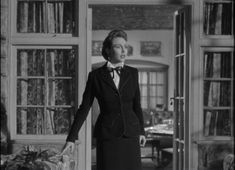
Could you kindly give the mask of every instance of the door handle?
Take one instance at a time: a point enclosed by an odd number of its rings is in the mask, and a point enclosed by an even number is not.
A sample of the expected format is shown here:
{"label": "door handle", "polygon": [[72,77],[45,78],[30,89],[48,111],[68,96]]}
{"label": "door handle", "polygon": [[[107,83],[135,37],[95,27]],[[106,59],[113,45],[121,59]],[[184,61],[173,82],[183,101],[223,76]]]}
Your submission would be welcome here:
{"label": "door handle", "polygon": [[175,97],[171,97],[170,100],[170,105],[173,105],[173,103],[175,99]]}

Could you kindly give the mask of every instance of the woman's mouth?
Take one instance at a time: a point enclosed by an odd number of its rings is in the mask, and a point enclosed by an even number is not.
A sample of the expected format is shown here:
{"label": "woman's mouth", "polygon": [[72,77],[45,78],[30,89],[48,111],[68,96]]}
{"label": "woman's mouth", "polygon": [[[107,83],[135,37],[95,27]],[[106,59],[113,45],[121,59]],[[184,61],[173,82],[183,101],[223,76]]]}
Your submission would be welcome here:
{"label": "woman's mouth", "polygon": [[122,59],[126,57],[126,55],[122,55],[120,56]]}

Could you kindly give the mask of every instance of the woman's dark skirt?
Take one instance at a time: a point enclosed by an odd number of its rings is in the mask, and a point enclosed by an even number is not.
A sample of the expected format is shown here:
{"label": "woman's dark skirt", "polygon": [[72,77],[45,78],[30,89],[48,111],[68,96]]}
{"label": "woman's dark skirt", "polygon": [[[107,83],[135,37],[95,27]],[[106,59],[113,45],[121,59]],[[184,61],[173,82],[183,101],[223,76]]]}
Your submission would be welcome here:
{"label": "woman's dark skirt", "polygon": [[96,154],[97,160],[97,170],[141,170],[141,162],[140,151],[139,138],[137,137],[132,138],[122,137],[123,138],[119,138],[110,140],[102,140],[98,139],[97,142],[97,156]]}

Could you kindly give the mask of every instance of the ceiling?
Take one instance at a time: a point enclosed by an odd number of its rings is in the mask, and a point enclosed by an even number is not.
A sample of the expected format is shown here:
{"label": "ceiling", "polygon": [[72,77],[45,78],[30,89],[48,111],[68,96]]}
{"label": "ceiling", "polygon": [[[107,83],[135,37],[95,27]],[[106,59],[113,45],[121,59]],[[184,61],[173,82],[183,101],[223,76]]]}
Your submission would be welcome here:
{"label": "ceiling", "polygon": [[92,30],[110,30],[114,29],[135,30],[145,30],[166,29],[173,29],[173,15],[175,11],[182,7],[179,5],[89,5],[92,9]]}

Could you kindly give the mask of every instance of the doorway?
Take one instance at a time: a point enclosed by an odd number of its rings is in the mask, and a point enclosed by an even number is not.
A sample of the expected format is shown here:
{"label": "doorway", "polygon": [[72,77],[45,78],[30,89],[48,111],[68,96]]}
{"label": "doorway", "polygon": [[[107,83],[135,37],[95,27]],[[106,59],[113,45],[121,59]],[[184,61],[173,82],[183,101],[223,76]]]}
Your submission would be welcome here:
{"label": "doorway", "polygon": [[[92,10],[91,17],[87,19],[91,24],[90,36],[87,37],[90,45],[91,62],[91,68],[95,69],[106,62],[101,55],[102,42],[110,30],[115,29],[122,29],[126,31],[128,35],[129,49],[129,54],[125,64],[135,67],[139,70],[139,79],[141,95],[141,104],[143,109],[145,128],[148,141],[145,148],[141,148],[141,155],[144,170],[150,170],[159,169],[172,170],[177,168],[173,166],[173,154],[175,161],[179,159],[184,162],[185,160],[181,155],[173,153],[173,140],[175,130],[173,124],[175,117],[174,113],[176,107],[175,102],[170,99],[174,96],[175,86],[176,81],[175,76],[175,35],[175,12],[185,7],[181,5],[134,5],[124,4],[120,5],[102,4],[94,5],[90,4],[88,8]],[[91,123],[93,128],[99,113],[99,106],[95,100],[92,109]],[[95,139],[92,137],[91,160],[92,170],[95,170],[96,161],[95,146]],[[184,148],[184,153],[188,150]],[[187,125],[182,127],[187,128]]]}

